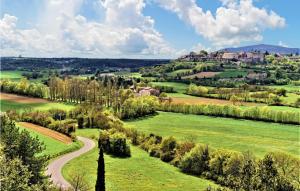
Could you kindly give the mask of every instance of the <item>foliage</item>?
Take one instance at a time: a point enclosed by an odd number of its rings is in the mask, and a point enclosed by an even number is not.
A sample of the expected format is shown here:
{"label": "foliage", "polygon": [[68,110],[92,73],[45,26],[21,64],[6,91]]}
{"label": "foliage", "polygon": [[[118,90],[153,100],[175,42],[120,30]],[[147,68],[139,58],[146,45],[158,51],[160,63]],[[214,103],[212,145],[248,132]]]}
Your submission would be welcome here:
{"label": "foliage", "polygon": [[207,94],[208,93],[208,89],[206,87],[200,86],[196,86],[195,84],[191,84],[188,88],[186,93],[190,95],[199,96],[203,96]]}
{"label": "foliage", "polygon": [[[14,178],[21,178],[19,177],[13,177],[13,174],[16,173],[20,174],[20,176],[24,178],[24,182],[19,186],[26,187],[26,182],[28,186],[40,185],[44,185],[45,177],[43,173],[48,157],[46,156],[37,156],[45,149],[44,145],[39,142],[38,138],[31,138],[29,132],[24,130],[20,131],[18,127],[16,127],[15,123],[8,118],[5,114],[1,114],[1,123],[0,130],[1,128],[0,139],[3,146],[3,152],[5,156],[5,160],[11,161],[12,168],[19,166],[19,169],[12,169],[7,171],[9,178],[15,179],[14,181],[19,181],[20,180]],[[7,185],[11,184],[13,180],[9,179]],[[18,182],[15,183],[19,184]]]}
{"label": "foliage", "polygon": [[19,82],[8,80],[0,80],[0,89],[2,92],[11,93],[15,93],[17,94],[29,96],[41,98],[46,98],[48,95],[48,87],[40,83],[31,83],[26,79],[24,78],[19,81]]}
{"label": "foliage", "polygon": [[191,151],[185,154],[181,161],[179,165],[179,168],[184,172],[198,175],[202,175],[201,174],[209,169],[209,162],[210,156],[208,146],[198,145],[196,145]]}
{"label": "foliage", "polygon": [[127,142],[126,140],[126,136],[125,135],[121,133],[113,132],[113,131],[110,133],[104,130],[100,132],[99,143],[100,147],[103,147],[105,153],[112,154],[112,155],[120,157],[130,157],[131,155],[130,151],[130,147]]}
{"label": "foliage", "polygon": [[151,114],[154,114],[159,103],[157,98],[153,96],[139,96],[141,97],[131,98],[127,99],[124,103],[122,107],[122,110],[120,115],[122,119],[126,119],[139,117]]}
{"label": "foliage", "polygon": [[99,150],[98,167],[97,174],[97,179],[95,187],[95,191],[105,191],[105,165],[104,158],[103,149],[101,145],[99,145],[100,149]]}
{"label": "foliage", "polygon": [[282,111],[272,110],[268,107],[250,107],[243,110],[236,106],[224,105],[196,105],[174,104],[163,103],[159,105],[159,110],[168,112],[172,112],[189,114],[204,115],[208,115],[222,117],[228,117],[244,119],[258,120],[276,122],[281,123],[300,124],[300,117],[299,112],[289,111]]}

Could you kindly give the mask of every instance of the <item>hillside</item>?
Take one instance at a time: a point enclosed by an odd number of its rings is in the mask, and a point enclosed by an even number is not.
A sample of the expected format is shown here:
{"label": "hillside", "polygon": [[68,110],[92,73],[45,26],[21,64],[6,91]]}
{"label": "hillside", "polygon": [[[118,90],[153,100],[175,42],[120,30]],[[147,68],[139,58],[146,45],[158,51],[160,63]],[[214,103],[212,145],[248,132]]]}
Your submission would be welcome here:
{"label": "hillside", "polygon": [[266,52],[266,51],[270,53],[288,54],[298,54],[300,53],[300,49],[298,48],[291,48],[279,46],[273,45],[259,44],[261,45],[254,45],[241,47],[233,48],[226,48],[221,51],[238,52],[251,52],[255,51]]}

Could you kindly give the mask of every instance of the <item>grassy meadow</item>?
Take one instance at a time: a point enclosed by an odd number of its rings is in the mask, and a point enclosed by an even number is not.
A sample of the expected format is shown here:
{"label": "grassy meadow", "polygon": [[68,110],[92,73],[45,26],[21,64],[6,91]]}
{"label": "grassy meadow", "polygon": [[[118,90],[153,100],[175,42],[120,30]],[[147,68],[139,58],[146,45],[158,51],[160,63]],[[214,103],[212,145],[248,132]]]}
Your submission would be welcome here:
{"label": "grassy meadow", "polygon": [[0,98],[0,111],[5,112],[3,111],[12,110],[21,111],[26,109],[41,110],[46,110],[59,108],[60,109],[70,110],[76,106],[71,104],[65,103],[54,102],[44,103],[22,103],[11,101],[5,100],[1,100]]}
{"label": "grassy meadow", "polygon": [[177,113],[173,113],[159,112],[158,115],[136,120],[126,122],[126,126],[138,129],[138,130],[148,134],[152,133],[163,136],[173,136],[180,140],[193,139],[197,142],[205,144],[215,148],[221,148],[239,151],[243,152],[249,150],[259,157],[263,157],[265,153],[273,151],[281,151],[290,153],[300,157],[299,126],[293,125],[287,125],[246,120],[239,120],[235,119],[214,117],[194,115],[188,115]]}
{"label": "grassy meadow", "polygon": [[[105,155],[105,163],[106,189],[109,191],[128,190],[135,191],[141,191],[139,190],[148,191],[160,190],[171,191],[183,190],[198,191],[205,190],[209,186],[218,187],[210,181],[181,173],[178,168],[174,167],[171,165],[163,162],[157,158],[150,157],[148,153],[137,147],[131,146],[131,158],[119,158]],[[78,172],[82,172],[82,164],[86,165],[84,170],[85,174],[84,179],[89,183],[90,190],[94,190],[96,179],[97,169],[98,149],[94,148],[93,150],[71,161],[63,167],[62,171],[67,180],[70,180],[70,177]],[[95,129],[87,129],[81,130],[81,129],[77,131],[77,135],[89,137],[95,137],[99,134],[99,130]]]}
{"label": "grassy meadow", "polygon": [[173,87],[176,92],[179,93],[185,93],[187,88],[188,88],[189,85],[188,84],[173,82],[151,82],[151,84],[155,86],[155,85],[160,86],[166,86]]}
{"label": "grassy meadow", "polygon": [[6,79],[15,80],[19,80],[23,77],[22,74],[24,72],[16,70],[14,71],[1,71],[0,74],[0,79]]}
{"label": "grassy meadow", "polygon": [[37,132],[33,130],[26,128],[23,127],[19,125],[20,130],[24,130],[24,129],[29,132],[32,137],[38,137],[39,141],[44,143],[45,148],[47,148],[40,154],[45,155],[56,156],[69,151],[76,150],[80,148],[82,144],[79,142],[74,142],[70,144],[65,144],[59,141],[44,135]]}

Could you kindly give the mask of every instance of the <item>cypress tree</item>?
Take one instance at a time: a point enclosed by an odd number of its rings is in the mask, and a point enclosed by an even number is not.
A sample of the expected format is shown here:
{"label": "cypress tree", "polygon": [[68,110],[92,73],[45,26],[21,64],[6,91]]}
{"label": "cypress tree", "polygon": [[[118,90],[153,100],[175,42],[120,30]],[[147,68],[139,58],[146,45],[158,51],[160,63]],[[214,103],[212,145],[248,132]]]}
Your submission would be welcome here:
{"label": "cypress tree", "polygon": [[105,191],[105,169],[103,150],[102,145],[99,145],[100,149],[99,153],[98,164],[97,179],[95,189],[95,191]]}

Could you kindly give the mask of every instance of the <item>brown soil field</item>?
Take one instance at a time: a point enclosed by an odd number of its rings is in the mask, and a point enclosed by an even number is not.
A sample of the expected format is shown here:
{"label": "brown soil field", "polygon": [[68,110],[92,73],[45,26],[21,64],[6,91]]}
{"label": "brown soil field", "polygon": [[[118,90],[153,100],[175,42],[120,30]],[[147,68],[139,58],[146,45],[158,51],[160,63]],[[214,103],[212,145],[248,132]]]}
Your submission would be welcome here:
{"label": "brown soil field", "polygon": [[[227,100],[216,99],[208,98],[198,97],[194,97],[196,98],[172,98],[172,103],[178,104],[177,103],[193,104],[197,104],[202,105],[206,104],[223,105],[232,105],[232,102],[231,102]],[[238,105],[251,106],[264,105],[259,103],[243,102],[239,102],[235,104]]]}
{"label": "brown soil field", "polygon": [[220,73],[221,72],[201,72],[199,73],[187,76],[181,77],[184,79],[188,79],[197,77],[200,78],[211,78]]}
{"label": "brown soil field", "polygon": [[26,122],[19,122],[18,124],[23,127],[26,128],[31,129],[37,132],[52,138],[62,142],[66,144],[68,144],[72,143],[72,139],[69,137],[65,135],[60,133],[44,127],[30,123]]}
{"label": "brown soil field", "polygon": [[20,103],[48,103],[49,101],[45,99],[37,98],[23,96],[12,94],[11,94],[0,92],[0,99],[2,100],[6,100],[15,102]]}

